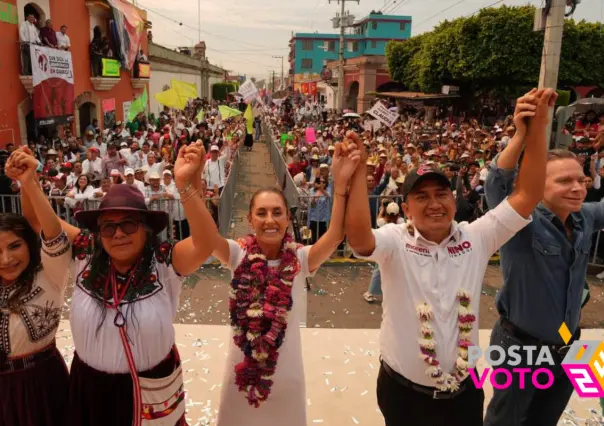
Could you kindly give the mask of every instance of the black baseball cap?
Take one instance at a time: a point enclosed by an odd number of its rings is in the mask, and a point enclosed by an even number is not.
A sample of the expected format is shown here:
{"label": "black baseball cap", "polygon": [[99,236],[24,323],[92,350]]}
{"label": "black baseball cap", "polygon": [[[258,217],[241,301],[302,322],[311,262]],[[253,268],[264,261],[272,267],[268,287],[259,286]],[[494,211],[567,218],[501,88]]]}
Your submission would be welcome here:
{"label": "black baseball cap", "polygon": [[405,179],[403,186],[403,194],[404,198],[418,186],[422,182],[426,180],[435,180],[450,188],[451,182],[440,168],[430,165],[422,165],[419,167],[411,170]]}

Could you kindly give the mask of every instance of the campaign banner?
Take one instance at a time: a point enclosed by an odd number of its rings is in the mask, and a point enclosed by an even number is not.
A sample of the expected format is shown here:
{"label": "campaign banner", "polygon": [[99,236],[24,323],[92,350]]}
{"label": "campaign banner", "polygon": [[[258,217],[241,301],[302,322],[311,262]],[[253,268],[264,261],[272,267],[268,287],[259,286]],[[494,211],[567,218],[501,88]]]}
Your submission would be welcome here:
{"label": "campaign banner", "polygon": [[311,144],[316,142],[316,133],[314,128],[312,127],[308,127],[305,131],[305,138],[307,143]]}
{"label": "campaign banner", "polygon": [[102,100],[102,108],[103,112],[106,112],[111,111],[116,109],[116,102],[115,98],[109,98],[111,99],[106,99]]}
{"label": "campaign banner", "polygon": [[139,63],[138,66],[139,70],[138,74],[139,78],[150,78],[151,70],[150,64],[146,63]]}
{"label": "campaign banner", "polygon": [[247,80],[246,82],[241,85],[238,91],[238,92],[242,97],[245,102],[249,101],[253,99],[257,96],[258,92],[257,88],[254,83],[250,80]]}
{"label": "campaign banner", "polygon": [[380,121],[380,122],[388,127],[392,127],[400,115],[397,112],[391,111],[384,105],[378,101],[367,113],[371,115]]}
{"label": "campaign banner", "polygon": [[307,95],[308,95],[309,91],[309,83],[301,83],[301,90],[300,90],[302,94]]}
{"label": "campaign banner", "polygon": [[60,124],[65,124],[73,120],[74,108],[74,79],[72,57],[71,52],[39,46],[33,44],[29,46],[31,50],[33,97],[33,112],[39,126],[50,126]]}
{"label": "campaign banner", "polygon": [[311,82],[309,85],[309,94],[313,96],[317,95],[317,83],[315,82]]}
{"label": "campaign banner", "polygon": [[120,62],[114,59],[102,58],[102,76],[107,77],[120,78],[120,69],[121,65]]}

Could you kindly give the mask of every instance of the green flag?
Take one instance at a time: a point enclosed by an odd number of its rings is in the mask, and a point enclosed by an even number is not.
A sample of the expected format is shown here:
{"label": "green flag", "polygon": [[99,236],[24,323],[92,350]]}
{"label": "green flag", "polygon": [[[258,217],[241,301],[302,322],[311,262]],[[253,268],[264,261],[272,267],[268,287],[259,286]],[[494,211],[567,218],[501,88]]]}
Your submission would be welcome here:
{"label": "green flag", "polygon": [[133,101],[130,107],[129,114],[126,121],[131,121],[140,113],[145,111],[148,104],[148,96],[147,91],[145,86],[143,94],[138,98]]}
{"label": "green flag", "polygon": [[196,118],[198,121],[199,122],[203,121],[204,117],[204,113],[203,109],[197,114]]}

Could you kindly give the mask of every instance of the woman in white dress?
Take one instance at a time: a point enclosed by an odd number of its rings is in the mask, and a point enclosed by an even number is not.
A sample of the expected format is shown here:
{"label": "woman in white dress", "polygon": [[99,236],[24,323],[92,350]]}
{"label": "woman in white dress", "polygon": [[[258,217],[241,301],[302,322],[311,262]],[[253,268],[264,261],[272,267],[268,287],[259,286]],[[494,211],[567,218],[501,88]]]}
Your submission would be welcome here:
{"label": "woman in white dress", "polygon": [[258,191],[251,198],[248,219],[254,233],[238,241],[219,239],[214,255],[233,272],[229,303],[232,331],[217,426],[306,426],[306,397],[300,332],[299,327],[306,303],[305,282],[336,249],[344,238],[343,225],[348,183],[360,159],[360,154],[355,145],[337,144],[332,169],[335,180],[332,215],[328,231],[312,246],[297,245],[289,233],[290,215],[286,199],[278,189],[271,188]]}

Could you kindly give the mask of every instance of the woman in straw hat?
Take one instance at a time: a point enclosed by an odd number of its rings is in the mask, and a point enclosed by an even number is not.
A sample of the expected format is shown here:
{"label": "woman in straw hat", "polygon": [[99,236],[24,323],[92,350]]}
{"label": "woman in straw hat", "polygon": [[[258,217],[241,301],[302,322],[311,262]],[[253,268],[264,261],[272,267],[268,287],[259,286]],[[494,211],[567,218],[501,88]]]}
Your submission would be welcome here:
{"label": "woman in straw hat", "polygon": [[[61,234],[61,228],[73,246],[75,284],[71,308],[71,327],[76,350],[71,368],[70,389],[69,425],[99,425],[126,426],[144,424],[152,425],[160,418],[163,425],[184,425],[184,393],[179,357],[175,345],[175,332],[172,324],[178,305],[183,277],[194,272],[208,258],[216,244],[218,232],[199,192],[205,154],[201,142],[180,149],[174,172],[175,182],[180,194],[185,215],[189,218],[191,237],[175,244],[157,241],[157,235],[169,224],[166,212],[147,210],[141,191],[130,185],[113,185],[103,199],[98,210],[80,211],[75,217],[85,230],[81,230],[64,222],[53,227],[53,236]],[[25,190],[23,194],[23,211],[35,230],[48,219],[39,215],[48,210],[46,198],[40,196],[38,185],[26,183],[34,178],[37,163],[29,151],[19,151],[11,157],[10,173],[21,181]]]}
{"label": "woman in straw hat", "polygon": [[305,282],[336,249],[344,237],[343,224],[348,183],[360,159],[360,153],[352,143],[347,148],[337,143],[333,166],[335,183],[333,209],[328,231],[312,246],[297,245],[288,231],[291,220],[286,198],[279,189],[271,188],[258,191],[251,198],[248,219],[254,233],[238,241],[220,238],[214,255],[232,271],[229,307],[231,323],[233,329],[217,422],[218,426],[244,425],[249,426],[306,426],[306,403],[300,329],[300,322],[304,322]]}

